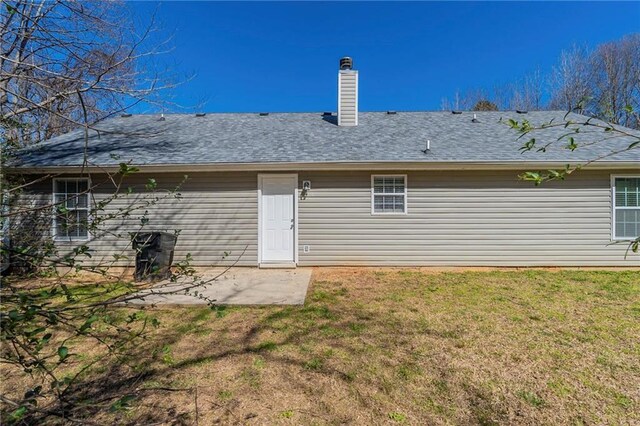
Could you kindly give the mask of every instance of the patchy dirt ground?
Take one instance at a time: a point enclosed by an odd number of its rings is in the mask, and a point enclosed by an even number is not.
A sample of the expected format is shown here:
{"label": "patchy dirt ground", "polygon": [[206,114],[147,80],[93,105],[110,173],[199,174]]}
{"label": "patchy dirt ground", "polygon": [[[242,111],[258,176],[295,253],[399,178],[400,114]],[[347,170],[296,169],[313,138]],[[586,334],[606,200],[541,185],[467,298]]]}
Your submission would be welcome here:
{"label": "patchy dirt ground", "polygon": [[[171,307],[146,312],[160,319],[161,325],[135,352],[86,376],[84,400],[87,407],[110,394],[131,395],[124,409],[93,412],[90,420],[103,424],[421,424],[640,424],[640,275],[639,271],[493,270],[464,271],[405,269],[316,268],[304,307],[237,307],[214,311],[204,307]],[[1,366],[4,393],[24,388],[25,379]],[[86,358],[74,360],[76,369],[90,361]]]}

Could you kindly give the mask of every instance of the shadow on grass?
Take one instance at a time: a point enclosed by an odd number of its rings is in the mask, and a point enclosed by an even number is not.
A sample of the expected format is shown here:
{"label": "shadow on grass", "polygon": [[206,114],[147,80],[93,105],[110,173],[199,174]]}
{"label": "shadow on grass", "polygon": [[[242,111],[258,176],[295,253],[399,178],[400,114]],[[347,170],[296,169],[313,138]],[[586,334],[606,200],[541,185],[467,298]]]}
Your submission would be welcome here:
{"label": "shadow on grass", "polygon": [[[510,276],[500,273],[479,273],[467,274],[474,283],[465,285],[461,274],[443,274],[437,278],[404,273],[397,274],[402,284],[371,297],[378,302],[363,303],[335,282],[315,282],[305,307],[232,308],[231,312],[251,318],[250,326],[231,341],[218,344],[214,336],[210,344],[195,347],[183,358],[175,360],[166,352],[164,362],[154,362],[153,346],[150,342],[128,353],[127,359],[112,363],[108,369],[95,377],[88,378],[68,393],[68,400],[77,402],[60,408],[60,412],[76,418],[90,420],[95,416],[109,410],[125,396],[132,396],[131,406],[143,401],[153,393],[183,392],[182,403],[166,398],[152,410],[146,410],[137,417],[115,410],[118,423],[194,424],[194,406],[185,406],[184,401],[194,401],[193,387],[145,386],[144,383],[164,383],[178,373],[200,365],[249,354],[258,354],[262,361],[289,369],[357,385],[349,388],[355,392],[350,404],[370,412],[377,409],[375,401],[360,393],[364,388],[390,394],[394,387],[403,386],[425,371],[412,361],[412,342],[427,337],[431,345],[441,351],[431,355],[428,367],[436,391],[448,397],[455,369],[451,355],[442,351],[454,351],[466,336],[468,330],[455,323],[434,324],[405,314],[413,312],[406,299],[427,300],[454,308],[468,304],[470,311],[475,303],[486,303],[492,309],[505,309],[504,318],[514,317],[509,310],[538,323],[544,320],[544,312],[527,316],[531,310],[542,309],[551,295],[577,303],[574,298],[589,297],[591,301],[637,297],[638,292],[629,273],[612,276],[605,273],[589,275],[602,278],[602,282],[589,278],[592,283],[583,288],[581,275],[528,272],[515,277],[528,283],[530,294],[521,295],[518,288],[502,283]],[[468,410],[468,421],[478,424],[500,424],[509,422],[509,414],[490,390],[475,382],[461,383],[458,377],[456,403],[465,405]],[[384,379],[348,370],[348,363],[332,363],[329,356],[318,349],[324,346],[339,351],[350,357],[363,359],[367,350],[385,351],[397,358],[397,383],[388,384]],[[164,329],[162,338],[153,342],[155,346],[170,348],[190,333],[198,334],[217,313],[200,307],[173,329]],[[287,383],[296,394],[312,395],[317,390],[315,380],[292,380]],[[447,410],[429,399],[430,403],[447,416]],[[351,418],[332,419],[338,422],[350,422]],[[301,351],[279,350],[286,347],[295,347]],[[248,380],[259,380],[248,372]],[[303,348],[308,348],[303,357],[299,355]],[[487,288],[480,292],[479,283]],[[32,418],[34,424],[43,419]]]}

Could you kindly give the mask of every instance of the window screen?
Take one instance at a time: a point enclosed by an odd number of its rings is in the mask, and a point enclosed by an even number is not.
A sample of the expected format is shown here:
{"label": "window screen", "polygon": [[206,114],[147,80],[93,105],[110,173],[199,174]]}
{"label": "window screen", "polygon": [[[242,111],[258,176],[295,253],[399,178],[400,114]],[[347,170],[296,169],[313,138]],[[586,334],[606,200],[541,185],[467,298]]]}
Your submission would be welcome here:
{"label": "window screen", "polygon": [[640,236],[640,177],[622,177],[614,179],[614,237],[617,239],[634,239]]}
{"label": "window screen", "polygon": [[373,176],[373,213],[406,213],[406,176]]}

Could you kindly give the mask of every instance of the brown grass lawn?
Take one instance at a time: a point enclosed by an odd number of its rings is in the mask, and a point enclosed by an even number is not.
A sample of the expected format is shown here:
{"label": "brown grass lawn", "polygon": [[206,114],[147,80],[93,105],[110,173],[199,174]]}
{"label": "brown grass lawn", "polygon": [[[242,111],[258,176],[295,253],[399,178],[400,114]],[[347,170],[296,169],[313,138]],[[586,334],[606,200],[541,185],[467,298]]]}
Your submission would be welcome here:
{"label": "brown grass lawn", "polygon": [[[346,268],[315,270],[305,307],[238,307],[216,312],[204,307],[164,308],[151,311],[163,324],[136,354],[94,373],[97,381],[86,385],[115,387],[134,396],[129,410],[94,415],[91,420],[112,424],[196,424],[196,387],[198,424],[413,424],[572,424],[640,424],[640,271],[571,271],[527,270],[463,272]],[[4,391],[10,393],[18,379],[3,369]],[[75,359],[78,369],[86,359]]]}

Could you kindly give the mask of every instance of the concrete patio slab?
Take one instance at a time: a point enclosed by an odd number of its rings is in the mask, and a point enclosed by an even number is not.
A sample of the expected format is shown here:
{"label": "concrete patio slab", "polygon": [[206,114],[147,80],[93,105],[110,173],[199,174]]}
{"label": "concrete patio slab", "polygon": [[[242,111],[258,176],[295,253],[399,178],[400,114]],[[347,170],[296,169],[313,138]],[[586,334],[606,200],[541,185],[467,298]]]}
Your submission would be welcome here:
{"label": "concrete patio slab", "polygon": [[[207,285],[194,289],[203,294],[207,300],[214,299],[216,304],[227,305],[303,305],[312,272],[312,268],[280,269],[232,268],[214,281]],[[149,305],[206,304],[207,301],[184,293],[182,289],[193,284],[190,280],[176,283],[160,282],[150,289],[144,290],[137,294],[142,298],[133,300],[127,303]],[[204,280],[216,277],[222,271],[218,269],[214,269],[201,273]],[[173,294],[154,294],[154,292],[166,292],[171,290]]]}

